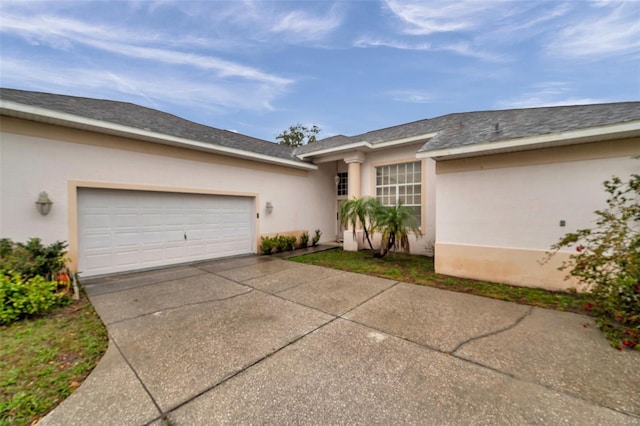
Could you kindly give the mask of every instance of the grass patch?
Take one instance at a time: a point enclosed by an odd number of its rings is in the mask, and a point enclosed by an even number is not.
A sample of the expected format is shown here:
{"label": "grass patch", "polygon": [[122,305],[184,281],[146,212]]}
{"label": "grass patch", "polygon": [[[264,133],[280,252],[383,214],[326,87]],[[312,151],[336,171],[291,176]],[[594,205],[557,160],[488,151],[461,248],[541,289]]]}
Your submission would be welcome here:
{"label": "grass patch", "polygon": [[288,259],[297,262],[316,265],[422,285],[471,294],[528,305],[558,310],[583,313],[582,306],[590,300],[588,294],[581,293],[557,292],[534,288],[523,287],[452,277],[434,273],[433,258],[422,256],[397,253],[389,253],[385,258],[376,258],[368,251],[353,252],[340,250],[329,250],[296,257]]}
{"label": "grass patch", "polygon": [[84,294],[82,299],[68,306],[57,308],[48,315],[20,321],[0,327],[0,425],[29,425],[46,414],[72,393],[93,369],[106,350],[108,342],[107,331]]}

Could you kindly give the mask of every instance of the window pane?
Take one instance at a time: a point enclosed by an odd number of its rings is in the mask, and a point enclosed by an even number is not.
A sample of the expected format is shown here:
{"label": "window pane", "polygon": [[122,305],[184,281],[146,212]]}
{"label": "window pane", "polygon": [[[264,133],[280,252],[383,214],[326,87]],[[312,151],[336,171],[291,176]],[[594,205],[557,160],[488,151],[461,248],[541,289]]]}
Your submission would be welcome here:
{"label": "window pane", "polygon": [[375,191],[376,197],[383,205],[395,205],[399,200],[404,205],[412,209],[420,226],[421,214],[421,162],[412,162],[376,167],[376,186]]}

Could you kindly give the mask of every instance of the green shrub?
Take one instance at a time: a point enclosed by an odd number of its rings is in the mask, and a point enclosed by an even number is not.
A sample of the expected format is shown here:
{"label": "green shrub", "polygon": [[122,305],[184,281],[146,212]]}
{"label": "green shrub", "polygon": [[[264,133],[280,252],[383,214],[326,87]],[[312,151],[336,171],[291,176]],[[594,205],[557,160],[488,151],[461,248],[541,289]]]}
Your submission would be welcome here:
{"label": "green shrub", "polygon": [[627,183],[616,177],[603,183],[609,196],[606,209],[596,211],[596,226],[592,229],[582,229],[567,234],[558,242],[552,246],[550,256],[564,247],[575,247],[575,252],[559,269],[569,269],[569,275],[577,278],[584,287],[591,292],[593,303],[589,303],[585,308],[597,317],[596,322],[614,347],[621,350],[626,347],[640,350],[640,182],[640,175],[633,174]]}
{"label": "green shrub", "polygon": [[0,259],[2,259],[6,257],[12,253],[13,249],[13,245],[14,245],[11,239],[7,238],[3,238],[1,239],[0,240]]}
{"label": "green shrub", "polygon": [[309,243],[309,235],[307,231],[303,232],[300,238],[300,248],[307,248]]}
{"label": "green shrub", "polygon": [[66,256],[67,243],[63,242],[57,241],[47,246],[43,245],[39,238],[31,238],[25,243],[15,243],[8,239],[2,239],[0,242],[0,259],[3,269],[8,270],[16,271],[25,279],[41,276],[49,279],[53,279],[55,274],[64,269],[67,261]]}
{"label": "green shrub", "polygon": [[280,236],[276,236],[276,252],[279,253],[283,252],[289,249],[288,237],[287,237],[283,235],[278,235]]}
{"label": "green shrub", "polygon": [[276,253],[280,253],[285,251],[294,250],[296,242],[296,237],[292,236],[288,237],[283,235],[277,235],[274,237],[261,237],[261,243],[260,248],[263,254],[271,254],[275,251]]}
{"label": "green shrub", "polygon": [[0,270],[0,324],[7,324],[25,317],[34,315],[43,314],[55,307],[67,304],[71,301],[67,294],[58,290],[58,283],[53,281],[48,281],[41,276],[31,277],[25,280],[19,272],[4,270]]}
{"label": "green shrub", "polygon": [[290,237],[285,237],[286,239],[286,249],[289,250],[294,250],[296,245],[297,238],[294,236],[288,236]]}
{"label": "green shrub", "polygon": [[322,234],[322,232],[320,229],[316,229],[312,240],[312,247],[313,247],[317,246]]}
{"label": "green shrub", "polygon": [[266,237],[262,236],[261,238],[261,242],[260,249],[263,254],[268,255],[272,254],[274,247],[275,249],[276,243],[276,239],[270,237]]}

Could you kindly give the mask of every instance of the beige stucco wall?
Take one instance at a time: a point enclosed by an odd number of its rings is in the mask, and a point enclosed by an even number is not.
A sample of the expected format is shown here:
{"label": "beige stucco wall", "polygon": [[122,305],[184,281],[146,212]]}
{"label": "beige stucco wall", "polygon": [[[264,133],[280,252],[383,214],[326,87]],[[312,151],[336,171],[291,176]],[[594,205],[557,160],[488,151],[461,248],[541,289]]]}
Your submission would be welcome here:
{"label": "beige stucco wall", "polygon": [[[627,177],[632,173],[640,173],[640,160],[630,158],[640,153],[640,140],[634,139],[490,156],[438,163],[436,209],[437,242],[436,247],[436,271],[443,274],[530,286],[537,286],[555,289],[566,288],[577,283],[564,281],[565,272],[557,271],[558,263],[543,265],[539,263],[548,248],[566,233],[594,225],[594,210],[606,207],[606,196],[601,183],[615,175]],[[560,226],[560,221],[565,221],[566,226]]]}
{"label": "beige stucco wall", "polygon": [[[323,164],[317,171],[306,171],[127,139],[3,117],[0,141],[0,236],[22,241],[32,237],[41,237],[46,243],[64,239],[70,242],[70,255],[75,262],[76,251],[75,230],[76,205],[75,188],[84,186],[95,187],[254,196],[260,217],[255,223],[256,235],[322,229],[324,241],[335,237],[335,169]],[[39,192],[46,190],[54,204],[49,216],[40,216],[34,205]],[[265,204],[269,200],[275,208],[269,216],[265,211]]]}
{"label": "beige stucco wall", "polygon": [[[435,184],[435,162],[431,159],[416,160],[416,153],[422,144],[415,144],[402,147],[369,152],[364,157],[364,161],[360,167],[361,178],[360,183],[360,192],[362,196],[375,196],[375,168],[379,166],[418,161],[422,161],[422,221],[421,225],[422,237],[410,237],[411,252],[417,254],[432,254],[426,250],[435,240]],[[345,231],[344,239],[345,243],[345,250],[354,250],[368,248],[368,244],[364,242],[359,234],[354,242],[352,231]],[[379,247],[380,241],[380,234],[376,234],[373,239],[374,247]]]}

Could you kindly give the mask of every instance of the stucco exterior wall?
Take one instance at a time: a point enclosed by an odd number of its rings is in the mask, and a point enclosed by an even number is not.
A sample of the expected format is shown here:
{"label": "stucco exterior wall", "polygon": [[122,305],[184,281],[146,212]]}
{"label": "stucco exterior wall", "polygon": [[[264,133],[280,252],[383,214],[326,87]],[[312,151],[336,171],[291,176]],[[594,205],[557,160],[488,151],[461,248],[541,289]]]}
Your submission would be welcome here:
{"label": "stucco exterior wall", "polygon": [[[436,248],[436,271],[443,274],[528,286],[536,286],[553,289],[564,289],[577,283],[564,280],[565,273],[557,270],[560,260],[567,257],[568,253],[560,254],[553,263],[542,266],[539,262],[551,245],[568,232],[595,225],[593,211],[606,207],[606,194],[601,183],[615,175],[626,178],[632,173],[640,173],[640,160],[630,158],[632,153],[640,154],[640,140],[626,140],[495,156],[478,157],[470,160],[454,160],[438,164],[436,208],[437,243]],[[607,145],[606,158],[593,158],[591,154],[602,148],[602,144]]]}
{"label": "stucco exterior wall", "polygon": [[[335,169],[323,164],[317,171],[306,171],[140,141],[41,124],[3,117],[0,141],[0,236],[22,241],[32,237],[40,237],[47,243],[57,240],[67,240],[73,245],[75,208],[75,188],[83,186],[253,196],[256,201],[256,211],[260,213],[255,226],[257,236],[264,234],[322,229],[324,239],[332,240],[335,235]],[[45,190],[54,203],[49,216],[40,216],[34,205],[39,192]],[[274,206],[272,214],[265,214],[265,203],[270,200]],[[70,255],[74,255],[74,247],[70,247]]]}

